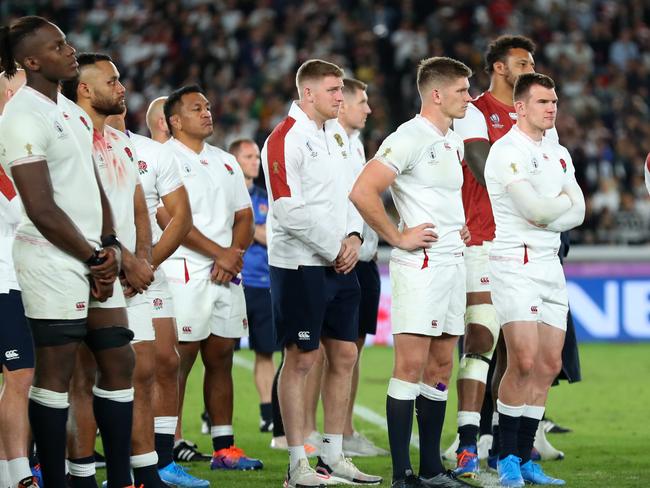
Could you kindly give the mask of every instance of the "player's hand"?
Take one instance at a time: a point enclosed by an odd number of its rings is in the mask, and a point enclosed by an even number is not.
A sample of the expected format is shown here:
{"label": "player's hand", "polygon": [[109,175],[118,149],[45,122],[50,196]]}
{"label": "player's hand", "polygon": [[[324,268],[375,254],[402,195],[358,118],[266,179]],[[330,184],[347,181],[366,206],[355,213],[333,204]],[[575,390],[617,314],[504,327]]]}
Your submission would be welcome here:
{"label": "player's hand", "polygon": [[353,270],[357,263],[359,258],[359,250],[361,246],[361,242],[359,238],[355,236],[349,236],[344,239],[341,244],[341,248],[334,264],[335,270],[338,273],[347,274]]}
{"label": "player's hand", "polygon": [[212,269],[210,278],[213,283],[224,284],[228,283],[232,280],[235,275],[221,268],[216,265],[216,259],[215,264]]}
{"label": "player's hand", "polygon": [[243,258],[244,250],[234,247],[227,247],[229,248],[224,248],[215,256],[214,265],[214,270],[220,269],[232,275],[233,276],[238,274],[243,269]]}
{"label": "player's hand", "polygon": [[463,242],[467,245],[471,239],[471,235],[467,225],[463,225],[463,226],[460,231],[460,235]]}
{"label": "player's hand", "polygon": [[138,291],[128,283],[123,273],[120,276],[120,280],[125,298],[131,298],[139,293],[138,292]]}
{"label": "player's hand", "polygon": [[437,242],[438,236],[434,230],[435,228],[434,224],[430,223],[424,223],[412,228],[405,226],[402,231],[400,239],[396,247],[407,251],[411,251],[422,248],[430,248],[432,243]]}
{"label": "player's hand", "polygon": [[114,286],[113,282],[108,283],[93,279],[90,275],[91,295],[100,302],[104,302],[113,295],[114,290]]}
{"label": "player's hand", "polygon": [[119,263],[121,258],[121,254],[115,247],[108,247],[101,250],[98,255],[99,258],[107,258],[103,263],[96,266],[92,266],[89,268],[92,276],[97,281],[107,285],[113,283],[117,277],[119,272]]}
{"label": "player's hand", "polygon": [[123,254],[123,269],[126,280],[131,287],[135,289],[139,293],[143,293],[154,280],[154,273],[150,264],[146,259],[137,257],[128,251]]}
{"label": "player's hand", "polygon": [[529,220],[528,222],[532,225],[538,228],[543,229],[547,228],[547,224],[540,224]]}

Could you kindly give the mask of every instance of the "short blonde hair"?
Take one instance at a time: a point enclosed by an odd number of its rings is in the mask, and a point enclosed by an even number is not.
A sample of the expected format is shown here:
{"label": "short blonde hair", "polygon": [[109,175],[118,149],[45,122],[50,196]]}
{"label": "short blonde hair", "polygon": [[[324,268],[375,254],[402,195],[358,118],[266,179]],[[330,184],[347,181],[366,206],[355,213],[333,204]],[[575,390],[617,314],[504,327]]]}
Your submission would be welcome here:
{"label": "short blonde hair", "polygon": [[333,76],[343,78],[344,74],[343,70],[335,64],[319,59],[310,59],[303,63],[299,68],[296,75],[296,86],[300,94],[302,85],[305,81],[323,78],[329,76]]}
{"label": "short blonde hair", "polygon": [[421,61],[418,67],[417,74],[417,86],[421,96],[433,84],[447,84],[453,82],[459,78],[468,78],[472,76],[472,70],[462,62],[448,57],[431,57]]}

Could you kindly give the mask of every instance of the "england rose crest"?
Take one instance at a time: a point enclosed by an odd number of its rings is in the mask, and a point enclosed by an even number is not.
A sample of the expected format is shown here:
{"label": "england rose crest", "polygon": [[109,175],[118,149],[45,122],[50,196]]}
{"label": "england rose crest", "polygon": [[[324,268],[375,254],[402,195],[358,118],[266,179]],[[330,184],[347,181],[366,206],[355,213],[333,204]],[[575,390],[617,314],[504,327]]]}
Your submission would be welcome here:
{"label": "england rose crest", "polygon": [[564,159],[560,159],[560,163],[564,172],[565,174],[567,170],[567,166],[566,163]]}
{"label": "england rose crest", "polygon": [[132,152],[129,147],[125,147],[125,152],[131,161],[132,162],[134,161]]}

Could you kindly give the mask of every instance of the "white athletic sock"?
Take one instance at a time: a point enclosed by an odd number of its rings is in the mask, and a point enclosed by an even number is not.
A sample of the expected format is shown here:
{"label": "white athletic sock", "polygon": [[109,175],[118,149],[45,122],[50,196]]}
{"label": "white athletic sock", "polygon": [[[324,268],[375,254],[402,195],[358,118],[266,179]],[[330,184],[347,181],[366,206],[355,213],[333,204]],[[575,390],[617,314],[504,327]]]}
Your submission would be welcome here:
{"label": "white athletic sock", "polygon": [[507,405],[499,400],[497,400],[497,411],[501,414],[507,415],[511,417],[520,417],[523,415],[526,405],[519,405],[515,406],[511,405]]}
{"label": "white athletic sock", "polygon": [[234,435],[233,425],[221,425],[219,426],[212,426],[210,430],[211,438],[219,437],[224,436],[230,435]]}
{"label": "white athletic sock", "polygon": [[540,420],[544,417],[545,407],[543,406],[526,405],[523,414],[524,417],[532,418],[533,419]]}
{"label": "white athletic sock", "polygon": [[479,412],[465,411],[459,411],[457,417],[457,422],[459,427],[467,425],[480,426],[480,419],[481,417]]}
{"label": "white athletic sock", "polygon": [[156,434],[164,434],[171,435],[175,434],[176,426],[177,428],[178,416],[172,417],[162,416],[164,417],[154,417],[154,430]]}
{"label": "white athletic sock", "polygon": [[398,400],[415,400],[420,393],[420,388],[419,384],[407,382],[396,378],[390,378],[387,393],[391,398]]}
{"label": "white athletic sock", "polygon": [[70,475],[74,477],[85,478],[96,475],[96,467],[94,462],[81,464],[75,463],[68,461],[66,464],[66,466],[69,471]]}
{"label": "white athletic sock", "polygon": [[299,446],[289,446],[288,448],[290,459],[290,470],[297,466],[301,459],[307,459],[306,453],[304,448],[304,444]]}
{"label": "white athletic sock", "polygon": [[491,423],[492,427],[500,425],[499,424],[499,412],[495,410],[493,413]]}
{"label": "white athletic sock", "polygon": [[149,467],[147,466],[157,465],[158,461],[158,457],[157,452],[153,451],[148,453],[137,455],[132,455],[130,458],[131,465],[134,469],[138,468]]}
{"label": "white athletic sock", "polygon": [[10,486],[13,486],[17,484],[22,480],[33,475],[30,468],[29,461],[27,457],[18,458],[12,459],[8,461],[8,467],[10,482]]}
{"label": "white athletic sock", "polygon": [[330,466],[339,462],[342,454],[342,448],[343,434],[332,434],[324,433],[322,439],[322,446],[321,457],[324,463]]}
{"label": "white athletic sock", "polygon": [[6,459],[2,459],[1,461],[0,459],[0,486],[5,487],[9,486],[10,484],[9,475],[8,462]]}

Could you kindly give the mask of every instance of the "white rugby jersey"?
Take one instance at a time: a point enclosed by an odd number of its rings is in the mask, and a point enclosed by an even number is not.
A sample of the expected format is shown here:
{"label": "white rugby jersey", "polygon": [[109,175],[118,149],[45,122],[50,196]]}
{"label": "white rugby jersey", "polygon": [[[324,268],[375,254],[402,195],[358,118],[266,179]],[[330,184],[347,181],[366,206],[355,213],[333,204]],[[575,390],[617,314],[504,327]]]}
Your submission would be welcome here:
{"label": "white rugby jersey", "polygon": [[157,244],[162,234],[156,220],[156,212],[161,203],[161,198],[174,191],[183,185],[177,166],[172,158],[159,159],[159,154],[163,147],[161,143],[140,135],[128,132],[130,138],[136,149],[138,157],[138,167],[140,179],[146,200],[151,223],[153,245]]}
{"label": "white rugby jersey", "polygon": [[[71,219],[86,239],[93,245],[99,245],[102,226],[102,209],[92,156],[92,122],[88,114],[60,93],[56,103],[31,87],[23,86],[6,104],[0,126],[0,161],[8,176],[12,167],[42,160],[47,161],[55,202]],[[23,211],[23,216],[17,230],[16,237],[24,241],[40,244],[49,244]]]}
{"label": "white rugby jersey", "polygon": [[[177,164],[181,178],[187,190],[192,211],[193,225],[209,239],[223,247],[229,247],[232,243],[232,229],[236,212],[253,206],[245,182],[243,174],[234,156],[216,147],[205,143],[200,153],[196,153],[176,139],[172,138],[164,144],[159,155],[160,166],[172,163]],[[214,260],[182,245],[161,265],[170,280],[209,279]]]}
{"label": "white rugby jersey", "polygon": [[137,185],[140,184],[137,167],[137,154],[133,144],[125,134],[105,124],[103,136],[97,129],[93,130],[93,155],[104,190],[110,203],[113,214],[115,229],[121,244],[134,254],[136,243],[136,233],[134,213],[134,193]]}
{"label": "white rugby jersey", "polygon": [[405,264],[424,268],[431,264],[462,262],[465,245],[460,236],[460,231],[465,223],[461,192],[463,182],[462,165],[464,154],[464,147],[462,139],[450,129],[444,134],[426,118],[416,114],[414,118],[404,123],[384,140],[375,158],[396,172],[397,176],[390,188],[400,219],[400,231],[404,226],[413,227],[426,222],[433,222],[438,239],[429,249],[420,249],[408,252],[394,247],[391,255],[391,260]]}
{"label": "white rugby jersey", "polygon": [[[359,175],[366,163],[365,150],[361,140],[359,131],[354,131],[349,138],[349,145],[350,149],[349,153],[355,178]],[[359,251],[359,260],[367,262],[373,259],[377,251],[379,239],[377,233],[364,221],[362,234],[364,241]]]}
{"label": "white rugby jersey", "polygon": [[516,125],[491,147],[486,163],[485,177],[496,225],[496,236],[489,255],[499,258],[511,258],[526,261],[530,259],[552,259],[556,257],[560,244],[560,232],[538,227],[527,221],[516,208],[507,189],[508,185],[523,180],[528,181],[540,196],[548,198],[557,197],[561,192],[563,187],[575,181],[575,172],[572,160],[567,149],[560,145],[552,134],[543,138],[538,142],[525,135]]}
{"label": "white rugby jersey", "polygon": [[267,218],[267,231],[269,264],[280,268],[297,269],[300,265],[321,266],[331,266],[338,255],[342,240],[351,232],[363,233],[363,221],[348,197],[353,184],[353,173],[348,160],[350,148],[346,132],[336,119],[329,119],[320,129],[294,101],[287,117],[278,125],[267,139],[261,153],[261,158],[269,200],[269,212]]}

